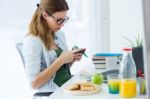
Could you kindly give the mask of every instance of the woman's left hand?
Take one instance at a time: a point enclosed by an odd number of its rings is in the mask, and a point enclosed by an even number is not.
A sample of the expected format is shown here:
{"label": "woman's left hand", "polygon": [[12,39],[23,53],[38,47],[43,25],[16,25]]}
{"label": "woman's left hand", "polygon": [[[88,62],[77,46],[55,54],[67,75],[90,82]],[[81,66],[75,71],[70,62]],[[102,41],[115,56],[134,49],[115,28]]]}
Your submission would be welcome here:
{"label": "woman's left hand", "polygon": [[74,57],[73,63],[72,61],[69,66],[71,67],[75,61],[80,61],[83,55],[82,53],[76,53]]}
{"label": "woman's left hand", "polygon": [[80,61],[83,55],[82,53],[76,53],[74,57],[74,61]]}

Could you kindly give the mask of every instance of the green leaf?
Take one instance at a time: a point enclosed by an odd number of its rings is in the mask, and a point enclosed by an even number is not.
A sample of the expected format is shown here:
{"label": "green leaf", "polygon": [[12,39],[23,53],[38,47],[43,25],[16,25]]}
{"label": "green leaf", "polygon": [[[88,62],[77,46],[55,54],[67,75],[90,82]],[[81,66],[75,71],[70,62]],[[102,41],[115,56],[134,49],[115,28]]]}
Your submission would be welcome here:
{"label": "green leaf", "polygon": [[134,39],[136,40],[131,40],[131,39],[127,37],[123,37],[128,41],[128,44],[132,47],[138,47],[143,45],[143,40],[140,36],[139,33],[138,36]]}

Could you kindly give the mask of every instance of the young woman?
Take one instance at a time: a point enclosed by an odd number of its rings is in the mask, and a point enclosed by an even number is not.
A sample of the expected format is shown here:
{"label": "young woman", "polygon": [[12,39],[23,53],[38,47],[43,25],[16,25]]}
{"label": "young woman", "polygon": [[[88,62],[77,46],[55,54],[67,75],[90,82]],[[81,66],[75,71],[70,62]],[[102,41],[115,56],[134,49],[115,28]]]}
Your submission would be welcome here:
{"label": "young woman", "polygon": [[65,25],[63,24],[68,21],[69,17],[67,16],[67,12],[69,9],[66,1],[64,0],[41,0],[41,1],[38,5],[37,3],[37,8],[34,14],[30,24],[29,27],[29,32],[27,36],[23,42],[23,47],[22,52],[25,63],[25,69],[32,88],[39,92],[52,92],[62,85],[68,80],[71,78],[70,70],[69,68],[71,64],[75,61],[79,61],[83,55],[77,52],[84,49],[79,49],[68,51],[68,50],[64,34],[60,31],[61,27]]}

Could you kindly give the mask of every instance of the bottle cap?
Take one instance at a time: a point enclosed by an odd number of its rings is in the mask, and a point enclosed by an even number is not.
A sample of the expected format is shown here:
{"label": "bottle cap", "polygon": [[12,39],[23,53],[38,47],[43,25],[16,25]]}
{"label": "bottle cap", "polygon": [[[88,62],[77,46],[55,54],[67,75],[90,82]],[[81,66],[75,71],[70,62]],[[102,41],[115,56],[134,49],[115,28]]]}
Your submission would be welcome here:
{"label": "bottle cap", "polygon": [[123,51],[132,51],[132,48],[123,48]]}

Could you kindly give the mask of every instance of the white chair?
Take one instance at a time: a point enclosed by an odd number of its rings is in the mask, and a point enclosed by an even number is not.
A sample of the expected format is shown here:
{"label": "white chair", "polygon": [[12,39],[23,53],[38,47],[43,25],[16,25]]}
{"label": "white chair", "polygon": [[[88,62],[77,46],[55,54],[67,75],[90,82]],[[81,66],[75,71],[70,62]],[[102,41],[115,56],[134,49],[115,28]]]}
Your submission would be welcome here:
{"label": "white chair", "polygon": [[[53,93],[54,92],[38,92],[40,93],[36,93],[33,95],[33,99],[38,98],[40,98],[47,97]],[[25,64],[24,59],[22,53],[22,43],[17,43],[16,46],[16,48],[21,58],[24,68],[25,68]]]}

